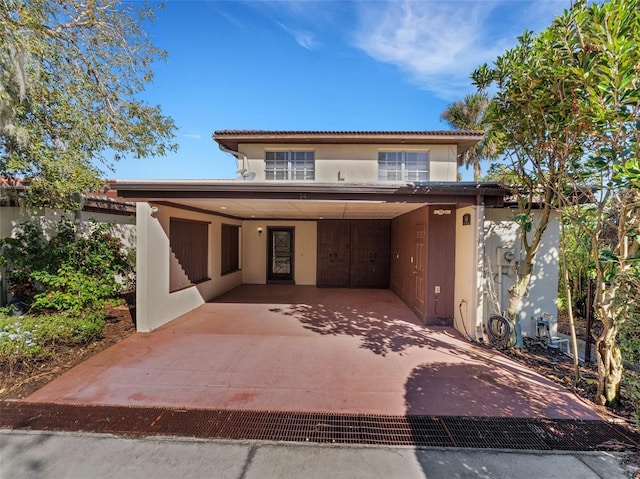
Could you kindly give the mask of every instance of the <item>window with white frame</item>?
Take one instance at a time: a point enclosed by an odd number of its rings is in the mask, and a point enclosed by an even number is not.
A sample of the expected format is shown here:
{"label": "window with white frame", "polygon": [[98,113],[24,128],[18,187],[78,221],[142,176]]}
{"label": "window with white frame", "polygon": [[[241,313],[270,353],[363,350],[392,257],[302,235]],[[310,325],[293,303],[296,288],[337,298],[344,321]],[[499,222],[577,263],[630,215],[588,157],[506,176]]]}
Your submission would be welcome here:
{"label": "window with white frame", "polygon": [[422,181],[428,181],[429,177],[429,159],[427,151],[389,151],[385,152],[379,152],[378,163],[378,181],[407,181],[411,182]]}
{"label": "window with white frame", "polygon": [[313,151],[267,151],[265,159],[265,176],[266,180],[315,180],[315,160]]}

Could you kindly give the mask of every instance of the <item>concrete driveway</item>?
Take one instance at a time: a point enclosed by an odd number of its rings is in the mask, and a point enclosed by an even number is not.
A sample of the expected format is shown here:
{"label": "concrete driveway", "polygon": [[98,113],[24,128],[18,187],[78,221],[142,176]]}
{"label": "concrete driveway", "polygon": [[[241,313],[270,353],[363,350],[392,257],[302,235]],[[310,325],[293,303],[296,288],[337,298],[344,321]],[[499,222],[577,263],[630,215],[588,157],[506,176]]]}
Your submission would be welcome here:
{"label": "concrete driveway", "polygon": [[195,408],[419,415],[518,417],[544,417],[558,419],[600,419],[595,410],[571,393],[495,351],[470,343],[452,328],[422,326],[414,315],[391,291],[336,289],[283,285],[252,286],[245,285],[207,304],[150,333],[138,333],[89,359],[28,397],[26,401],[71,404],[100,404]]}

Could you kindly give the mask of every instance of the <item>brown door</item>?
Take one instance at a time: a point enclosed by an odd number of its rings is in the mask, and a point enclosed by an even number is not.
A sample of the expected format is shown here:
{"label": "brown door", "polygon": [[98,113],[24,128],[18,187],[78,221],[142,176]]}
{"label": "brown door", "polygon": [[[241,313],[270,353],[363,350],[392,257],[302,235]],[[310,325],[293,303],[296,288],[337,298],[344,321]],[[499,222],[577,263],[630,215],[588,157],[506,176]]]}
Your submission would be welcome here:
{"label": "brown door", "polygon": [[424,318],[426,310],[425,308],[426,302],[426,224],[416,224],[415,229],[415,254],[413,268],[414,268],[415,286],[415,307],[418,311],[420,316]]}
{"label": "brown door", "polygon": [[389,288],[389,256],[390,224],[389,220],[351,220],[351,248],[350,287]]}
{"label": "brown door", "polygon": [[[429,208],[428,233],[428,246],[427,291],[427,324],[453,325],[454,309],[455,263],[455,209],[451,207],[436,207]],[[443,212],[437,215],[436,212]]]}
{"label": "brown door", "polygon": [[317,286],[340,287],[345,287],[349,286],[350,250],[351,230],[349,221],[341,220],[323,220],[317,222],[317,278],[316,282]]}
{"label": "brown door", "polygon": [[294,270],[294,228],[268,228],[268,263],[267,278],[269,282],[293,282],[294,278],[293,274]]}

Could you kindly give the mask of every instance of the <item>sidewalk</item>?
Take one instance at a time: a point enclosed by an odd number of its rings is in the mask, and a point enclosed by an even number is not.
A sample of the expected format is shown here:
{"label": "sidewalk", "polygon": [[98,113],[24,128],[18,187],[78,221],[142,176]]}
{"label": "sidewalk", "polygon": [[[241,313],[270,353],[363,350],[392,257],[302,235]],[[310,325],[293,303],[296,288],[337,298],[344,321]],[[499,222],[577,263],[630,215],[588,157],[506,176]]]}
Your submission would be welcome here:
{"label": "sidewalk", "polygon": [[211,478],[247,479],[292,478],[303,477],[307,479],[324,478],[345,479],[381,477],[387,479],[438,478],[549,479],[570,477],[574,479],[622,479],[632,477],[637,471],[624,465],[625,456],[617,453],[601,452],[555,452],[428,448],[301,444],[267,442],[202,440],[175,438],[123,439],[108,435],[65,433],[49,433],[0,430],[0,477],[39,479],[74,478],[110,479],[114,477],[167,479]]}

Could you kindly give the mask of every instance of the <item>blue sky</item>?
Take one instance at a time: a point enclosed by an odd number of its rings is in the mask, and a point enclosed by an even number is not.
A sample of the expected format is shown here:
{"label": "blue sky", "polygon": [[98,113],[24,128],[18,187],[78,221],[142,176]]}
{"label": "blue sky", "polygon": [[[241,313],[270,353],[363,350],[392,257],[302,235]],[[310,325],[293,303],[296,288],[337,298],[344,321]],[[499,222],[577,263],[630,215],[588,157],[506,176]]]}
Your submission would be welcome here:
{"label": "blue sky", "polygon": [[[176,141],[180,146],[178,152],[165,157],[142,159],[123,159],[106,176],[119,179],[234,178],[236,169],[233,157],[220,151],[210,135],[217,129],[327,130],[428,130],[449,129],[439,116],[448,104],[473,91],[468,74],[483,62],[490,62],[516,43],[516,39],[524,30],[541,31],[570,4],[570,0],[356,1],[206,1],[168,0],[164,9],[159,11],[156,23],[148,29],[155,45],[169,52],[168,62],[156,65],[154,81],[141,96],[148,103],[161,105],[164,113],[172,117],[178,126]],[[472,172],[463,170],[463,179],[472,179]]]}

